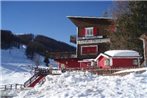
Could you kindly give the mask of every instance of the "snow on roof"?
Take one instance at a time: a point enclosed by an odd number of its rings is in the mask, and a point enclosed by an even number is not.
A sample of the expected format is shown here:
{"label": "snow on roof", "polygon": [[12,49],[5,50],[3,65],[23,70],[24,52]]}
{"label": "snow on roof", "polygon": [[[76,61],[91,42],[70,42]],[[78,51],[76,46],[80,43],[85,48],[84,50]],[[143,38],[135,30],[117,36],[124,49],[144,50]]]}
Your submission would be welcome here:
{"label": "snow on roof", "polygon": [[77,61],[79,62],[90,62],[95,60],[93,59],[84,59],[82,60]]}
{"label": "snow on roof", "polygon": [[106,51],[104,54],[114,57],[112,56],[132,56],[130,57],[135,56],[140,56],[139,53],[133,50],[108,50],[110,51]]}

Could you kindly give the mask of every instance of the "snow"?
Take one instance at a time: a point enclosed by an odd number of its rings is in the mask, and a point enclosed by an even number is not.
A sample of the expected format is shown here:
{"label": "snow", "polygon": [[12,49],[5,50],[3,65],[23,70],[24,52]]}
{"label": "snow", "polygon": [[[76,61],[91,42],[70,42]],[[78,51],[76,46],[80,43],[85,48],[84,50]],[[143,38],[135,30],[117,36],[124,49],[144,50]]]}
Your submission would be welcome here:
{"label": "snow", "polygon": [[[44,82],[39,83],[33,88],[32,89],[28,88],[24,90],[20,91],[10,91],[8,92],[16,96],[13,98],[147,98],[147,71],[146,71],[142,73],[131,73],[127,75],[123,76],[100,76],[87,72],[73,71],[75,72],[67,72],[63,73],[60,75],[49,75],[46,77]],[[33,61],[27,59],[25,55],[24,54],[25,48],[19,49],[14,48],[10,50],[1,50],[1,61],[0,72],[2,77],[1,78],[0,83],[3,84],[14,84],[12,83],[22,84],[31,77],[33,73],[32,72],[31,68],[33,67],[34,63]],[[147,70],[146,68],[142,68],[142,71],[143,70]],[[137,70],[141,70],[141,69],[135,69]]]}
{"label": "snow", "polygon": [[67,72],[61,75],[57,76],[51,76],[51,75],[46,77],[46,81],[42,84],[39,84],[34,88],[30,90],[20,92],[15,98],[147,98],[147,70],[145,73],[139,74],[132,73],[128,75],[121,77],[123,76],[99,76],[92,74],[88,72]]}
{"label": "snow", "polygon": [[13,49],[3,50],[1,50],[1,61],[0,72],[1,76],[0,83],[4,85],[5,84],[10,84],[17,83],[21,84],[25,82],[27,80],[32,76],[30,72],[31,72],[31,69],[34,63],[30,60],[28,60],[24,54],[25,52],[23,51],[25,51],[22,47],[22,49],[11,48]]}
{"label": "snow", "polygon": [[[0,75],[0,82],[2,85],[9,84],[22,84],[26,81],[33,75],[33,70],[32,70],[35,66],[36,68],[34,61],[27,59],[26,54],[25,56],[25,51],[26,47],[23,45],[20,49],[14,48],[6,50],[1,49],[1,58]],[[43,63],[44,58],[40,56],[40,63],[39,67],[42,68],[49,68],[45,66],[44,61]],[[55,66],[52,67],[55,68],[57,67],[57,65],[54,60],[50,60],[50,64]]]}
{"label": "snow", "polygon": [[140,56],[139,53],[133,50],[108,50],[110,51],[105,51],[107,52],[103,53],[113,57],[114,56],[123,56],[128,57],[126,56],[133,57],[131,56],[139,57]]}

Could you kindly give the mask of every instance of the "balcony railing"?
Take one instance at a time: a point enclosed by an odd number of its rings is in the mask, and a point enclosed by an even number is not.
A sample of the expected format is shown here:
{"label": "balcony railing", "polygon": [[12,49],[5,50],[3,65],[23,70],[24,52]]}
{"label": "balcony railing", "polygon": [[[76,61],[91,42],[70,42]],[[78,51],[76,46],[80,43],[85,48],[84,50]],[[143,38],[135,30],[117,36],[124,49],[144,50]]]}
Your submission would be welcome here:
{"label": "balcony railing", "polygon": [[91,44],[104,43],[110,42],[110,38],[98,38],[96,39],[91,39],[79,40],[76,42],[79,44]]}
{"label": "balcony railing", "polygon": [[78,40],[91,39],[93,39],[104,38],[104,36],[86,36],[88,37],[84,36],[86,37],[79,37]]}

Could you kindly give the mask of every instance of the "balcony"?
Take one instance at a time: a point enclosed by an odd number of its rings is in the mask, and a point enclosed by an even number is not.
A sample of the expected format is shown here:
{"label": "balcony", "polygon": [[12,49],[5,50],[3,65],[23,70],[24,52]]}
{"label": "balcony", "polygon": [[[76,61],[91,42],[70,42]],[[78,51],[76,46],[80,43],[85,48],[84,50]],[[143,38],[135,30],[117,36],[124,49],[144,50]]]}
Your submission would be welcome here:
{"label": "balcony", "polygon": [[105,37],[103,36],[87,36],[83,37],[79,37],[78,40],[82,40],[89,39],[100,39]]}
{"label": "balcony", "polygon": [[99,38],[95,39],[92,39],[80,40],[77,41],[78,44],[95,44],[102,43],[106,43],[110,42],[110,38]]}

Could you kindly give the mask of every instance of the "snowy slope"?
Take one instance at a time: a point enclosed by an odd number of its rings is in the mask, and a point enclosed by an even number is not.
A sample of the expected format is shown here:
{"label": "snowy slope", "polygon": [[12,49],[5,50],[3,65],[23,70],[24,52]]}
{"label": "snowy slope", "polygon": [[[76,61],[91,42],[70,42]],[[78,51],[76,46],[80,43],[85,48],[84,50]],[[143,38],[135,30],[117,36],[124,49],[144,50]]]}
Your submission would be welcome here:
{"label": "snowy slope", "polygon": [[31,77],[31,73],[30,75],[31,69],[31,65],[32,67],[34,63],[30,60],[28,60],[24,54],[24,50],[25,51],[23,48],[19,49],[14,48],[6,50],[1,50],[1,63],[0,70],[2,78],[1,77],[0,83],[3,84],[7,84],[20,83],[20,84],[24,83],[27,79]]}
{"label": "snowy slope", "polygon": [[[1,84],[11,84],[18,83],[22,84],[32,76],[33,74],[32,68],[36,66],[35,65],[34,61],[27,59],[26,55],[25,54],[25,48],[23,45],[20,49],[14,48],[6,50],[1,50],[1,59],[0,74],[1,74],[0,81]],[[43,61],[44,57],[41,57],[40,55],[40,63],[39,67],[46,67]],[[50,63],[55,66],[52,67],[54,67],[58,66],[56,65],[54,60],[50,60]]]}
{"label": "snowy slope", "polygon": [[91,74],[87,72],[86,73],[82,72],[67,72],[59,76],[47,76],[46,78],[46,82],[43,84],[38,84],[34,89],[26,91],[20,92],[16,98],[147,98],[147,70],[145,73],[139,74],[132,73],[128,75],[122,77],[120,76],[99,76]]}

